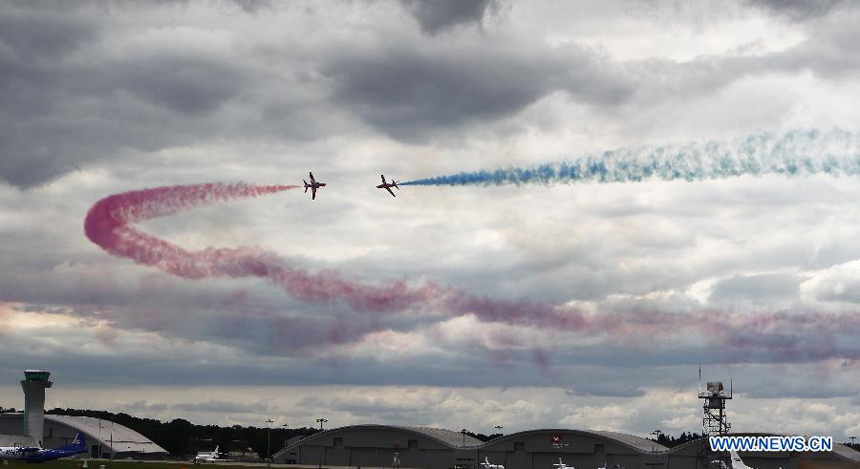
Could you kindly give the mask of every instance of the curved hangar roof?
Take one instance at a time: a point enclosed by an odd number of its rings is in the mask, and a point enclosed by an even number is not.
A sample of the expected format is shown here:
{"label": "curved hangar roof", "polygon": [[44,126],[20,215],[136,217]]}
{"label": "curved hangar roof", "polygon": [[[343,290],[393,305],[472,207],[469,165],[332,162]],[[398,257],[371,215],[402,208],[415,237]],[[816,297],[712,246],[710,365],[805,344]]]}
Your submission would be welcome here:
{"label": "curved hangar roof", "polygon": [[650,440],[633,435],[618,432],[602,431],[593,431],[562,429],[550,429],[532,430],[510,434],[487,442],[483,442],[475,438],[456,431],[438,428],[366,424],[341,427],[324,431],[292,443],[285,450],[300,444],[311,444],[316,440],[321,440],[339,433],[357,431],[399,431],[427,437],[453,449],[469,448],[474,449],[485,449],[503,442],[540,434],[571,434],[594,437],[612,441],[641,452],[667,451],[668,448]]}
{"label": "curved hangar roof", "polygon": [[[166,450],[139,433],[125,426],[107,420],[91,417],[44,414],[46,432],[51,425],[60,425],[68,428],[72,433],[81,432],[85,434],[88,440],[88,446],[100,440],[106,452],[113,442],[111,451],[118,453],[168,454]],[[5,421],[5,425],[0,424],[0,428],[11,426],[17,433],[23,429],[23,413],[5,413],[0,415],[0,421]],[[56,446],[55,442],[46,434],[45,441],[46,448]],[[33,438],[13,435],[1,440],[5,441],[11,438],[19,440],[23,438],[31,440]]]}
{"label": "curved hangar roof", "polygon": [[[168,452],[164,449],[136,431],[122,425],[106,420],[92,417],[57,415],[47,414],[44,419],[49,422],[56,422],[67,426],[84,433],[89,437],[100,439],[105,446],[113,445],[113,450],[118,453],[135,452],[151,454]],[[98,429],[101,423],[101,430]]]}
{"label": "curved hangar roof", "polygon": [[489,449],[494,446],[513,440],[521,440],[542,435],[553,435],[564,436],[568,435],[590,437],[613,442],[638,452],[648,453],[668,451],[668,448],[653,441],[637,436],[620,432],[606,431],[581,430],[563,429],[538,429],[509,434],[483,443],[480,449]]}
{"label": "curved hangar roof", "polygon": [[413,431],[438,440],[451,446],[460,447],[467,446],[465,447],[481,446],[483,442],[471,436],[461,434],[463,433],[445,429],[429,427],[416,427],[402,426],[394,428],[400,428],[406,430]]}
{"label": "curved hangar roof", "polygon": [[476,447],[482,445],[482,441],[468,435],[464,435],[459,432],[440,428],[426,427],[398,426],[373,424],[363,424],[335,428],[314,434],[290,444],[287,449],[295,445],[312,443],[316,440],[322,440],[339,433],[361,431],[398,432],[405,432],[417,436],[422,436],[430,439],[442,445],[454,448],[471,447]]}

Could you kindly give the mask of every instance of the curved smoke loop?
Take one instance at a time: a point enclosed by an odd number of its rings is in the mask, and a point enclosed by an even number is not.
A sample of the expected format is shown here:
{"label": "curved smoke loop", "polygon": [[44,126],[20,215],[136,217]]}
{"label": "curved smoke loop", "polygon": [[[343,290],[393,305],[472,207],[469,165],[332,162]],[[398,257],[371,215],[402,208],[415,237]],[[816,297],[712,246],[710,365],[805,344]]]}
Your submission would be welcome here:
{"label": "curved smoke loop", "polygon": [[[207,205],[283,192],[299,186],[214,183],[154,188],[115,194],[99,201],[89,210],[83,227],[88,238],[109,253],[188,279],[215,277],[258,277],[278,286],[295,299],[313,304],[343,302],[365,322],[350,326],[340,319],[311,323],[283,317],[278,324],[285,329],[304,327],[306,331],[328,328],[323,338],[330,344],[349,344],[388,327],[375,319],[395,314],[441,313],[448,318],[471,314],[481,322],[535,328],[552,333],[574,332],[607,342],[646,346],[656,342],[691,341],[691,337],[706,340],[716,338],[717,343],[702,342],[702,346],[730,347],[730,360],[805,361],[833,358],[860,359],[860,346],[850,339],[860,333],[860,320],[854,315],[826,313],[749,313],[706,311],[665,312],[655,311],[617,312],[586,312],[576,308],[537,301],[508,301],[472,295],[459,290],[430,283],[412,285],[403,279],[378,286],[350,278],[335,271],[310,272],[288,266],[283,257],[256,247],[213,248],[191,251],[135,229],[134,223]],[[583,162],[575,172],[583,181],[603,173],[599,180],[631,181],[649,174],[671,179],[678,175],[737,176],[739,166],[760,175],[763,161],[727,164],[727,160],[709,160],[725,170],[715,171],[700,158],[678,170],[677,153],[672,153],[671,164],[651,155],[655,163],[644,166],[617,158],[608,158],[603,165]],[[556,173],[508,170],[490,177],[450,176],[422,181],[471,181],[459,183],[554,182],[574,171],[557,169]],[[851,156],[828,156],[822,161],[798,158],[798,164],[782,164],[788,174],[823,171],[857,174],[860,162],[856,153]],[[785,140],[768,145],[775,151],[784,151],[787,147]],[[507,346],[522,347],[517,338],[506,338]],[[280,346],[302,348],[309,344],[296,342]],[[753,145],[743,154],[752,157],[757,146]],[[768,173],[776,171],[774,165],[766,165]],[[654,168],[677,168],[668,173]],[[432,184],[415,180],[411,184]],[[604,168],[585,171],[581,168]]]}

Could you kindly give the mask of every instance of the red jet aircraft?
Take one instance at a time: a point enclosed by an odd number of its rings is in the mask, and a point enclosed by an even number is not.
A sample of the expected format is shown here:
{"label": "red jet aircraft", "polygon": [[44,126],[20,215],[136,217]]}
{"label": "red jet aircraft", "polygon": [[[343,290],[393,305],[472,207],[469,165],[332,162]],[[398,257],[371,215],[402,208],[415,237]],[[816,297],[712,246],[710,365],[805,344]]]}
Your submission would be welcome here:
{"label": "red jet aircraft", "polygon": [[312,190],[312,200],[315,200],[316,192],[318,188],[326,186],[326,183],[319,182],[315,181],[313,174],[309,171],[309,175],[311,182],[310,184],[303,179],[305,191],[303,192],[307,193],[307,191],[310,187]]}
{"label": "red jet aircraft", "polygon": [[400,190],[398,185],[396,181],[394,180],[393,179],[391,183],[387,183],[383,174],[382,176],[381,174],[382,184],[376,186],[377,188],[382,189],[386,189],[392,196],[396,197],[396,196],[391,189],[391,187],[394,187]]}

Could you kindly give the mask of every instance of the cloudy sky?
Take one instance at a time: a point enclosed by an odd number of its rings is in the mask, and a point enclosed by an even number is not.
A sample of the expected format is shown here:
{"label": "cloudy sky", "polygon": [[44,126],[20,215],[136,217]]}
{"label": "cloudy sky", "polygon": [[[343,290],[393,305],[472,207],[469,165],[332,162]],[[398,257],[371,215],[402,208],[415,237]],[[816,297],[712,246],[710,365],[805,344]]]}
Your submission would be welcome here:
{"label": "cloudy sky", "polygon": [[[47,405],[111,410],[164,419],[182,417],[197,423],[310,425],[321,415],[333,425],[385,423],[512,431],[546,427],[608,429],[635,433],[701,431],[701,406],[695,398],[699,362],[705,379],[735,381],[729,412],[735,429],[832,435],[841,441],[860,432],[860,287],[860,183],[852,175],[744,176],[712,180],[445,187],[404,185],[396,199],[375,188],[380,173],[401,180],[570,160],[614,149],[715,142],[816,130],[851,136],[860,133],[859,8],[838,0],[664,2],[649,0],[593,2],[488,0],[275,2],[213,0],[206,2],[4,2],[0,7],[0,349],[0,405],[21,408],[21,370],[40,367],[54,371]],[[344,296],[314,297],[261,275],[205,275],[193,279],[107,252],[84,235],[84,220],[92,204],[111,194],[161,186],[204,183],[298,184],[310,169],[327,184],[314,201],[298,190],[210,205],[137,222],[134,229],[182,249],[194,263],[213,246],[264,258],[268,266],[362,291],[434,292],[429,299],[377,309]]]}

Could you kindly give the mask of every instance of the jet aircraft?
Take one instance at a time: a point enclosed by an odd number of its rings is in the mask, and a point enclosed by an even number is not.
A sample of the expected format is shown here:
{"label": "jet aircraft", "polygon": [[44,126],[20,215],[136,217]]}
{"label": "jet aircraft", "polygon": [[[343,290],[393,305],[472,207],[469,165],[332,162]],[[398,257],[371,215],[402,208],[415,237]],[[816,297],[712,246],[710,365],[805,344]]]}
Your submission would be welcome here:
{"label": "jet aircraft", "polygon": [[485,456],[485,461],[480,463],[481,467],[482,465],[484,469],[505,469],[505,466],[501,464],[493,464],[489,462],[488,457]]}
{"label": "jet aircraft", "polygon": [[35,447],[4,447],[0,448],[0,459],[9,459],[22,460],[31,463],[38,463],[50,461],[75,455],[79,453],[86,453],[87,449],[85,437],[83,433],[78,433],[72,443],[55,449],[47,449]]}
{"label": "jet aircraft", "polygon": [[383,174],[382,176],[381,174],[382,184],[376,186],[377,188],[382,189],[386,189],[392,196],[396,197],[396,196],[391,189],[391,187],[399,188],[397,189],[400,190],[398,185],[396,181],[394,180],[393,179],[391,183],[387,183],[385,178]]}
{"label": "jet aircraft", "polygon": [[27,454],[39,451],[40,448],[34,447],[10,446],[12,447],[0,447],[0,460],[20,460],[24,459]]}
{"label": "jet aircraft", "polygon": [[315,200],[316,192],[318,188],[326,186],[326,183],[318,182],[315,179],[311,171],[309,175],[311,182],[310,184],[303,179],[305,194],[309,188],[312,189],[312,200]]}
{"label": "jet aircraft", "polygon": [[219,452],[219,448],[220,447],[216,446],[215,450],[211,452],[202,452],[198,453],[194,460],[195,463],[202,463],[220,461],[224,461],[222,453]]}

